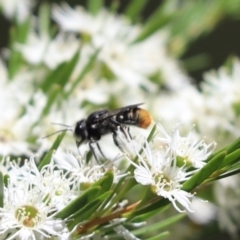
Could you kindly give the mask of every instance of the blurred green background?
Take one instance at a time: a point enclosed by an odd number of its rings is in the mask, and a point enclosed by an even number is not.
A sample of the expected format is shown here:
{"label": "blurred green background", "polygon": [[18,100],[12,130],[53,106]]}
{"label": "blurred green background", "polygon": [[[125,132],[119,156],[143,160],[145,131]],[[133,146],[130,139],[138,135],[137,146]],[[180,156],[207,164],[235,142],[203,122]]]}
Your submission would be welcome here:
{"label": "blurred green background", "polygon": [[[229,16],[221,17],[220,21],[212,29],[209,33],[206,33],[195,40],[189,45],[186,52],[180,57],[184,64],[186,64],[188,73],[192,78],[198,82],[202,80],[202,73],[208,70],[212,69],[216,69],[223,65],[227,58],[232,55],[240,57],[240,12],[239,16],[231,17]],[[0,26],[2,34],[1,33],[0,44],[1,49],[7,46],[9,38],[8,32],[10,27],[10,22],[1,15],[0,18]],[[141,13],[142,18],[142,22],[145,22],[154,11],[157,7],[163,3],[163,1],[147,1],[146,5]],[[118,12],[118,13],[122,13],[126,8],[130,0],[113,1],[115,0],[105,0],[104,2],[106,7],[110,8],[114,6]],[[201,64],[197,70],[195,66],[193,70],[189,65],[189,62],[191,62],[192,57],[199,56],[203,54],[209,60],[202,67]],[[88,0],[68,0],[67,3],[72,6],[79,5],[86,6]],[[44,2],[55,3],[53,2],[60,3],[63,1],[49,0]],[[37,12],[38,7],[36,5],[35,12]],[[39,1],[38,5],[43,2],[44,1]]]}

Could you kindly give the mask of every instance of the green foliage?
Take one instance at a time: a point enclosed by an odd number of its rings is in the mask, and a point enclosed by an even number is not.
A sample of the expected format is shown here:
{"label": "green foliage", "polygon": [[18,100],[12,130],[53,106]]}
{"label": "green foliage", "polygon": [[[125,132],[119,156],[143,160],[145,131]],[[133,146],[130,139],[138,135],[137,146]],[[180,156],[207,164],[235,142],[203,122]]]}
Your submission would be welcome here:
{"label": "green foliage", "polygon": [[56,84],[62,87],[62,89],[69,80],[71,74],[78,60],[79,56],[79,52],[77,51],[71,60],[72,61],[61,63],[56,69],[51,72],[49,72],[48,76],[43,80],[41,85],[40,86],[42,90],[48,94],[49,93],[49,89],[51,89],[51,85]]}
{"label": "green foliage", "polygon": [[145,6],[147,2],[146,0],[134,0],[130,1],[125,11],[125,15],[133,22],[136,22],[137,18],[139,18],[141,12]]}
{"label": "green foliage", "polygon": [[8,64],[9,69],[8,73],[9,75],[9,79],[13,79],[16,74],[20,69],[24,62],[21,53],[20,54],[18,50],[16,50],[16,44],[23,44],[26,42],[30,26],[30,21],[27,19],[25,22],[17,24],[11,28],[10,33],[10,46],[9,46],[11,50],[9,59]]}
{"label": "green foliage", "polygon": [[2,172],[0,172],[0,208],[3,208],[4,206],[4,181]]}
{"label": "green foliage", "polygon": [[93,198],[97,196],[97,194],[101,188],[100,186],[96,187],[92,187],[88,189],[83,193],[72,201],[71,203],[56,214],[56,218],[60,218],[64,219],[70,216],[75,213],[81,208],[85,206],[87,204],[94,200],[95,199]]}
{"label": "green foliage", "polygon": [[101,0],[96,0],[98,1],[94,0],[89,0],[88,2],[87,0],[88,8],[89,12],[94,15],[96,15],[103,6],[103,1]]}
{"label": "green foliage", "polygon": [[49,164],[52,158],[52,154],[56,151],[59,146],[65,135],[65,131],[63,132],[57,137],[52,146],[48,152],[46,154],[40,161],[40,163],[38,167],[40,171],[45,165]]}

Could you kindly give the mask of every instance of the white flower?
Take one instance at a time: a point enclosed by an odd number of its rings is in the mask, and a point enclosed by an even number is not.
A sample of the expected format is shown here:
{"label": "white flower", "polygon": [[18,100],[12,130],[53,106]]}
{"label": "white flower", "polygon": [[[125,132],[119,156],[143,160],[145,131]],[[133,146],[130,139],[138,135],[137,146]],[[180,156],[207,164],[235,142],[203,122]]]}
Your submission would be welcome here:
{"label": "white flower", "polygon": [[79,156],[75,157],[72,153],[68,152],[62,152],[58,150],[54,155],[54,160],[61,168],[65,169],[72,174],[75,178],[78,184],[78,185],[85,184],[91,184],[95,182],[105,175],[106,170],[103,165],[86,164],[83,158]]}
{"label": "white flower", "polygon": [[68,4],[64,3],[63,3],[60,8],[58,5],[54,4],[52,8],[52,12],[53,18],[61,27],[63,29],[66,31],[72,31],[79,32],[92,33],[94,30],[92,23],[93,25],[93,20],[92,16],[88,13],[81,7],[79,6],[74,9],[71,8]]}
{"label": "white flower", "polygon": [[17,43],[15,46],[16,50],[17,50],[22,53],[22,54],[26,61],[34,65],[36,65],[42,62],[43,57],[47,49],[47,46],[49,42],[49,40],[48,36],[44,35],[38,35],[34,32],[30,32],[27,40],[26,45],[24,44]]}
{"label": "white flower", "polygon": [[167,35],[162,31],[156,33],[144,40],[134,44],[134,42],[141,32],[141,26],[137,25],[131,25],[129,21],[123,16],[111,13],[104,9],[102,9],[95,15],[91,15],[82,8],[80,6],[73,9],[66,4],[62,4],[61,6],[55,5],[53,7],[53,18],[60,26],[64,30],[68,32],[71,31],[77,33],[81,33],[83,36],[87,35],[88,42],[96,49],[101,49],[101,50],[97,57],[98,61],[103,65],[100,65],[104,72],[108,72],[109,78],[116,78],[128,85],[132,87],[142,85],[148,90],[155,91],[157,87],[148,79],[155,74],[159,72],[162,77],[162,81],[168,86],[173,89],[181,87],[188,83],[188,78],[182,72],[177,64],[168,54],[166,50]]}
{"label": "white flower", "polygon": [[51,161],[50,163],[46,165],[40,170],[37,168],[34,157],[29,158],[31,159],[26,159],[22,167],[15,166],[17,165],[12,166],[12,170],[18,177],[18,181],[23,181],[27,180],[29,183],[34,185],[38,187],[38,189],[45,193],[46,196],[48,196],[48,205],[53,207],[55,209],[59,210],[66,206],[70,201],[76,197],[75,190],[76,192],[76,185],[75,187],[76,182],[74,178],[70,176],[68,172],[64,172],[55,164]]}
{"label": "white flower", "polygon": [[193,208],[194,212],[189,212],[187,213],[189,218],[195,223],[198,224],[203,225],[207,224],[216,219],[217,211],[218,211],[217,207],[213,204],[207,201],[204,201],[195,197],[192,201],[192,210]]}
{"label": "white flower", "polygon": [[169,130],[179,122],[185,123],[183,127],[185,127],[186,131],[191,128],[193,124],[198,124],[198,122],[202,120],[205,104],[204,99],[201,93],[193,86],[189,84],[189,86],[179,89],[175,92],[171,93],[163,93],[158,96],[154,99],[154,104],[150,105],[149,108],[155,115],[156,119],[160,119],[166,126],[164,127]]}
{"label": "white flower", "polygon": [[[97,75],[94,71],[90,71],[73,90],[73,96],[78,99],[78,103],[80,104],[84,102],[84,101],[88,101],[96,105],[106,104],[108,101],[113,90],[117,91],[119,89],[115,89],[113,85],[106,79],[100,78],[102,79],[97,79]],[[85,66],[85,64],[83,67],[82,63],[84,60],[84,62],[88,59],[89,61],[89,56],[85,54],[86,47],[81,48],[81,55],[80,60],[75,67],[75,69],[71,77],[71,79],[76,79],[79,75]],[[67,89],[72,87],[72,82],[68,82],[68,84],[66,87],[66,91],[68,90]],[[88,63],[83,63],[86,64]]]}
{"label": "white flower", "polygon": [[211,144],[206,144],[204,140],[199,140],[198,136],[192,131],[185,137],[181,137],[180,135],[179,128],[179,124],[172,130],[171,135],[168,135],[165,131],[161,124],[160,123],[157,125],[160,133],[165,135],[163,136],[165,137],[158,137],[157,139],[162,143],[167,145],[182,164],[180,165],[192,166],[195,168],[202,168],[205,164],[205,160],[211,155],[214,150],[216,146],[215,142],[209,143]]}
{"label": "white flower", "polygon": [[132,137],[130,131],[130,129],[124,128],[121,130],[119,127],[116,132],[116,140],[119,147],[122,152],[128,154],[128,156],[133,157],[135,157],[136,153],[140,151],[144,142],[145,142],[145,139],[139,135],[140,136],[135,137]]}
{"label": "white flower", "polygon": [[217,215],[217,219],[219,223],[221,229],[226,230],[233,238],[238,236],[238,233],[240,221],[240,217],[238,209],[240,208],[240,204],[239,199],[240,192],[239,188],[240,180],[239,174],[237,174],[223,179],[221,179],[214,184],[213,193],[214,191],[214,199],[216,200],[216,204],[218,207]]}
{"label": "white flower", "polygon": [[22,239],[26,239],[33,240],[37,238],[37,236],[45,237],[56,236],[60,236],[63,229],[64,229],[65,225],[64,221],[59,219],[55,219],[53,215],[53,208],[47,204],[48,200],[45,192],[40,190],[37,186],[33,185],[27,180],[20,182],[16,185],[15,182],[9,179],[7,187],[4,188],[4,207],[0,209],[0,235],[7,233],[9,234],[7,238],[8,240],[17,238]]}
{"label": "white flower", "polygon": [[51,41],[50,41],[46,52],[43,60],[46,65],[51,69],[53,69],[60,64],[67,61],[70,61],[79,48],[80,46],[80,41],[76,37],[74,34],[65,34],[61,32]]}
{"label": "white flower", "polygon": [[21,23],[25,21],[28,16],[30,15],[32,7],[35,5],[35,1],[33,0],[0,0],[0,6],[2,7],[4,15],[9,19],[15,19]]}
{"label": "white flower", "polygon": [[56,68],[60,64],[71,59],[76,52],[79,47],[79,40],[76,39],[75,35],[71,34],[66,34],[61,32],[56,35],[52,41],[47,35],[43,34],[38,34],[34,31],[29,33],[28,38],[26,44],[16,44],[16,49],[23,54],[23,56],[30,64],[37,65],[43,63],[49,68],[52,69]]}
{"label": "white flower", "polygon": [[[41,92],[35,90],[31,82],[34,77],[34,72],[26,71],[19,71],[14,77],[13,79],[5,79],[1,78],[0,85],[0,155],[5,156],[12,155],[31,155],[32,146],[27,140],[34,135],[36,136],[32,126],[38,121],[46,102],[45,95]],[[5,76],[7,71],[4,65],[0,61],[0,74],[3,73],[3,77]]]}
{"label": "white flower", "polygon": [[240,71],[240,62],[238,58],[233,61],[232,69],[230,71],[224,67],[221,68],[217,71],[212,71],[205,74],[204,79],[205,80],[202,84],[203,93],[206,99],[206,120],[199,123],[200,131],[209,133],[217,139],[221,140],[225,145],[228,138],[228,144],[235,139],[240,135],[240,110],[240,81],[239,77]]}
{"label": "white flower", "polygon": [[143,153],[141,156],[137,151],[136,153],[138,157],[138,162],[136,163],[132,161],[128,156],[128,158],[132,164],[136,168],[134,171],[134,176],[137,182],[143,185],[150,185],[153,192],[160,196],[166,198],[171,201],[176,210],[180,212],[184,212],[184,210],[180,209],[178,205],[179,204],[189,211],[191,211],[191,199],[193,195],[181,189],[181,183],[187,180],[189,173],[186,173],[183,168],[176,167],[176,159],[174,155],[172,155],[168,148],[165,152],[161,151],[155,151],[151,150],[149,144],[146,142],[143,148]]}
{"label": "white flower", "polygon": [[[64,30],[85,33],[89,34],[91,37],[91,43],[96,49],[100,48],[101,51],[98,57],[98,61],[105,63],[110,70],[123,81],[132,86],[140,83],[147,82],[147,79],[140,73],[150,65],[152,70],[152,66],[143,55],[143,52],[139,53],[139,49],[142,46],[130,48],[130,45],[136,37],[139,31],[138,27],[131,26],[127,20],[122,17],[110,13],[103,9],[96,16],[92,16],[82,8],[71,9],[68,5],[65,4],[60,7],[56,5],[53,8],[53,17],[61,26]],[[145,67],[141,68],[143,64]]]}
{"label": "white flower", "polygon": [[12,160],[11,161],[10,157],[2,157],[0,160],[0,171],[3,175],[3,176],[5,175],[10,177],[12,181],[15,181],[17,185],[18,180],[22,178],[22,174],[21,173],[18,169],[18,166],[21,164],[22,160],[21,158],[16,159]]}
{"label": "white flower", "polygon": [[[37,92],[32,98],[32,104],[21,105],[19,104],[21,100],[15,106],[11,106],[11,101],[7,102],[5,97],[4,113],[3,116],[0,120],[0,127],[1,131],[0,136],[0,154],[5,156],[10,154],[21,155],[25,154],[27,155],[31,155],[32,147],[30,143],[26,140],[31,136],[35,135],[34,130],[31,128],[35,122],[39,120],[39,117],[43,108],[43,104],[45,103],[45,97],[41,92]],[[25,111],[22,116],[20,112],[24,109]],[[11,98],[12,100],[17,102],[18,99]],[[5,94],[7,94],[8,90],[5,88]],[[4,118],[8,118],[8,121],[4,121]],[[9,93],[13,94],[9,88]],[[3,94],[0,98],[4,96]]]}
{"label": "white flower", "polygon": [[[202,86],[204,93],[211,97],[213,96],[221,100],[221,107],[226,105],[230,106],[234,103],[240,103],[240,81],[239,77],[240,73],[240,60],[236,58],[233,62],[233,63],[231,71],[230,71],[225,67],[220,68],[218,71],[211,71],[205,74],[204,76],[204,80],[205,80],[202,84]],[[220,106],[216,106],[216,107],[220,107]]]}

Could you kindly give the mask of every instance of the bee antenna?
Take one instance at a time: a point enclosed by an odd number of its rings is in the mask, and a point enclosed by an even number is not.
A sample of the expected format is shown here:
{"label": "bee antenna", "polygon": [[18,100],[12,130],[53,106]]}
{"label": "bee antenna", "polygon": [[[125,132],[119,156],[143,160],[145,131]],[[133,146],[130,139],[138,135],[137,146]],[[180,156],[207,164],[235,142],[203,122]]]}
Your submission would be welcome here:
{"label": "bee antenna", "polygon": [[68,127],[69,128],[59,130],[46,136],[41,139],[43,139],[47,138],[60,132],[68,131],[72,131],[72,129]]}
{"label": "bee antenna", "polygon": [[50,124],[57,125],[64,126],[69,128],[71,126],[61,123],[57,123],[53,122]]}

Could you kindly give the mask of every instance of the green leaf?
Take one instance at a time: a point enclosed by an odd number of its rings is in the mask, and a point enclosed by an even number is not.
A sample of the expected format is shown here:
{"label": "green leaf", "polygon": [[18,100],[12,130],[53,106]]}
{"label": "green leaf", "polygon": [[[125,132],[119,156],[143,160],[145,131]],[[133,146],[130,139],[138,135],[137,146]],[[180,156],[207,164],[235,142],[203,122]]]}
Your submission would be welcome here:
{"label": "green leaf", "polygon": [[232,143],[229,145],[222,148],[215,152],[210,156],[209,157],[206,161],[207,162],[209,161],[214,157],[220,153],[225,151],[229,154],[234,151],[240,148],[240,138],[237,139]]}
{"label": "green leaf", "polygon": [[148,225],[139,229],[131,231],[134,235],[146,234],[151,232],[154,231],[159,230],[163,228],[169,227],[169,226],[186,217],[186,214],[177,214],[177,215],[170,217],[164,220],[158,222],[154,224]]}
{"label": "green leaf", "polygon": [[240,173],[240,163],[237,167],[237,170],[231,170],[233,171],[228,170],[231,172],[224,173],[221,175],[213,178],[212,180],[217,180],[229,177]]}
{"label": "green leaf", "polygon": [[7,174],[6,173],[3,177],[4,186],[6,186],[7,188],[9,180],[10,176]]}
{"label": "green leaf", "polygon": [[230,153],[238,149],[239,147],[240,149],[240,136],[238,139],[228,146],[227,146],[226,150],[229,154]]}
{"label": "green leaf", "polygon": [[56,218],[59,218],[64,219],[79,211],[79,209],[84,208],[84,206],[90,203],[95,200],[95,198],[101,188],[99,186],[97,187],[93,187],[89,188],[85,191],[79,196],[70,203],[63,209],[56,214]]}
{"label": "green leaf", "polygon": [[119,192],[118,191],[116,196],[112,201],[111,206],[113,205],[123,198],[126,193],[136,185],[136,181],[135,178],[128,178],[130,179],[125,179],[125,182],[122,182],[121,186],[121,190]]}
{"label": "green leaf", "polygon": [[52,150],[53,151],[48,151],[47,153],[40,163],[38,167],[39,171],[46,165],[49,164],[52,158],[52,155],[54,151]]}
{"label": "green leaf", "polygon": [[63,132],[59,135],[58,136],[54,142],[52,146],[48,152],[42,160],[41,160],[39,165],[38,168],[40,171],[45,165],[49,164],[52,158],[52,155],[54,151],[58,148],[65,135],[65,131]]}
{"label": "green leaf", "polygon": [[41,32],[41,34],[48,35],[50,34],[50,18],[51,20],[50,13],[50,8],[49,3],[45,2],[44,2],[40,4],[39,11],[39,23],[40,27],[39,28]]}
{"label": "green leaf", "polygon": [[101,0],[88,0],[87,2],[87,6],[90,13],[94,15],[96,15],[103,6],[103,1]]}
{"label": "green leaf", "polygon": [[205,53],[201,53],[184,59],[182,62],[184,69],[186,69],[188,73],[189,72],[193,72],[199,70],[204,70],[204,68],[206,68],[211,65],[212,60],[210,55]]}
{"label": "green leaf", "polygon": [[48,99],[46,104],[43,110],[42,111],[41,116],[40,118],[47,115],[49,112],[52,106],[55,102],[56,98],[58,95],[61,89],[62,88],[58,85],[54,84],[55,85],[51,85],[48,90],[49,91],[48,95]]}
{"label": "green leaf", "polygon": [[66,132],[65,131],[60,134],[58,136],[51,147],[50,150],[57,150],[57,149],[62,141],[64,137]]}
{"label": "green leaf", "polygon": [[111,187],[114,179],[114,175],[112,171],[107,171],[101,179],[100,179],[91,186],[91,187],[100,186],[101,188],[101,189],[98,194],[101,195],[110,190]]}
{"label": "green leaf", "polygon": [[138,208],[136,209],[141,208],[151,200],[155,195],[152,190],[151,187],[147,186],[146,187],[145,185],[146,189],[143,199],[142,197],[140,204],[136,207]]}
{"label": "green leaf", "polygon": [[3,208],[4,206],[4,180],[2,172],[0,170],[0,208]]}
{"label": "green leaf", "polygon": [[[95,207],[97,203],[101,203],[102,201],[106,199],[107,195],[108,197],[109,195],[112,191],[109,191],[102,194],[100,196],[98,191],[98,197],[96,197],[96,198],[92,200],[92,202],[87,204],[72,215],[71,214],[71,218],[80,217],[78,216],[83,216],[85,213],[86,212],[93,207]],[[95,213],[95,211],[98,207],[94,210]],[[94,215],[97,216],[97,213]],[[100,206],[100,205],[101,204],[97,205]]]}
{"label": "green leaf", "polygon": [[135,40],[134,43],[139,42],[145,39],[156,31],[160,28],[172,17],[173,13],[171,12],[167,9],[168,5],[166,0],[164,4],[160,4],[155,11],[151,16],[146,22],[144,25],[140,34]]}
{"label": "green leaf", "polygon": [[[239,17],[239,7],[235,7],[234,11],[228,12],[232,7],[234,8],[236,0],[231,1],[231,2],[223,0],[216,0],[214,1],[181,1],[181,3],[176,1],[174,9],[174,14],[171,20],[168,24],[169,29],[171,29],[171,35],[172,40],[171,44],[178,55],[183,54],[184,51],[188,50],[190,43],[194,41],[202,35],[213,31],[214,27],[221,22],[224,17],[225,19],[229,13],[231,17],[235,17],[234,16],[237,11]],[[173,5],[174,1],[167,1]],[[239,5],[239,0],[237,4]]]}
{"label": "green leaf", "polygon": [[[167,236],[171,234],[167,231],[165,231],[161,233],[157,235],[156,235],[153,237],[148,238],[140,236],[141,238],[142,239],[147,240],[151,239],[152,240],[157,240],[162,239],[162,238]],[[108,234],[108,239],[121,240],[123,239],[121,238],[120,238],[118,234],[110,234],[109,236]],[[115,224],[110,224],[115,227],[115,225],[116,225],[118,224],[113,225]],[[150,233],[150,235],[153,235],[153,233]],[[134,239],[136,238],[132,238],[130,239]],[[118,225],[120,225],[119,223]]]}
{"label": "green leaf", "polygon": [[10,29],[10,48],[11,50],[8,63],[9,75],[9,79],[13,79],[15,75],[16,74],[23,63],[23,60],[22,55],[19,51],[15,50],[16,46],[15,47],[16,43],[24,44],[26,42],[30,26],[30,20],[28,19],[26,19],[26,21],[22,23],[16,25]]}
{"label": "green leaf", "polygon": [[128,5],[125,11],[125,15],[130,19],[131,19],[132,22],[136,21],[137,16],[141,11],[143,9],[147,2],[147,0],[132,0]]}
{"label": "green leaf", "polygon": [[229,154],[227,154],[227,155],[224,159],[221,165],[220,164],[220,168],[222,168],[228,165],[233,164],[238,161],[239,161],[240,157],[240,149],[239,149],[237,150],[236,150],[233,152]]}
{"label": "green leaf", "polygon": [[70,89],[65,95],[67,98],[72,93],[79,83],[83,78],[93,67],[96,59],[100,51],[100,49],[99,49],[97,50],[96,50],[94,54],[90,57],[88,62],[87,63],[84,67],[82,71],[76,80],[75,80],[70,88]]}
{"label": "green leaf", "polygon": [[118,0],[115,0],[111,1],[111,3],[108,9],[110,13],[111,11],[113,14],[117,14],[115,13],[118,12],[119,4],[120,6],[120,1]]}
{"label": "green leaf", "polygon": [[168,231],[164,231],[166,232],[163,232],[153,237],[148,238],[145,240],[159,240],[165,237],[170,235],[170,232]]}
{"label": "green leaf", "polygon": [[220,152],[219,154],[215,156],[201,169],[197,172],[188,180],[184,183],[182,189],[189,192],[202,183],[215,171],[220,167],[223,161],[225,156],[226,156],[226,152],[224,151],[225,152]]}
{"label": "green leaf", "polygon": [[16,42],[21,43],[25,43],[27,39],[31,23],[30,19],[26,19],[24,22],[20,23],[15,26],[16,28],[15,27],[16,32],[15,33],[17,34],[13,36],[16,38],[12,39],[11,38],[11,43],[15,43]]}
{"label": "green leaf", "polygon": [[155,215],[160,213],[160,212],[162,213],[168,209],[169,209],[169,205],[162,208],[159,208],[153,211],[147,212],[143,214],[139,215],[135,215],[137,216],[133,217],[132,218],[133,214],[129,215],[132,217],[128,217],[128,221],[134,222],[138,222],[136,223],[140,222],[147,221],[147,219],[148,219]]}
{"label": "green leaf", "polygon": [[88,204],[84,207],[83,208],[84,211],[79,211],[76,213],[77,217],[75,217],[71,216],[71,219],[73,219],[70,223],[69,221],[68,228],[71,230],[78,224],[83,221],[85,220],[89,220],[90,216],[95,212],[100,205],[102,201],[98,199],[97,199],[92,202],[93,203]]}
{"label": "green leaf", "polygon": [[215,152],[211,155],[210,155],[206,161],[206,162],[211,161],[211,159],[218,155],[219,153],[223,152],[227,152],[229,154],[240,148],[240,138],[237,139],[232,143],[227,146],[222,148]]}
{"label": "green leaf", "polygon": [[106,199],[111,193],[111,191],[107,192],[106,192],[103,194],[94,199],[91,203],[87,204],[82,208],[80,209],[75,213],[71,216],[71,219],[75,219],[69,223],[68,227],[71,229],[72,229],[79,223],[85,220],[90,220],[91,215],[96,212],[96,211],[99,207],[104,199]]}
{"label": "green leaf", "polygon": [[[137,216],[141,216],[141,215],[150,213],[150,212],[158,210],[160,211],[164,210],[164,207],[168,204],[170,203],[168,199],[166,199],[156,196],[156,201],[154,203],[150,204],[149,205],[145,207],[135,211],[131,213],[131,216],[130,214],[129,218],[133,218]],[[158,199],[160,200],[157,200]]]}
{"label": "green leaf", "polygon": [[[154,135],[157,128],[157,126],[158,125],[154,124],[153,128],[152,128],[150,133],[147,139],[147,140],[149,143],[152,139]],[[143,151],[143,150],[142,149],[142,151]]]}
{"label": "green leaf", "polygon": [[67,62],[65,62],[59,65],[55,70],[51,71],[50,72],[49,74],[44,80],[40,86],[45,93],[48,93],[48,90],[52,88],[49,87],[54,83],[59,85],[63,88],[65,85],[69,80],[71,74],[79,58],[79,51],[77,50],[75,54],[71,60]]}

